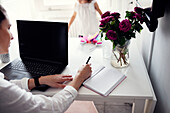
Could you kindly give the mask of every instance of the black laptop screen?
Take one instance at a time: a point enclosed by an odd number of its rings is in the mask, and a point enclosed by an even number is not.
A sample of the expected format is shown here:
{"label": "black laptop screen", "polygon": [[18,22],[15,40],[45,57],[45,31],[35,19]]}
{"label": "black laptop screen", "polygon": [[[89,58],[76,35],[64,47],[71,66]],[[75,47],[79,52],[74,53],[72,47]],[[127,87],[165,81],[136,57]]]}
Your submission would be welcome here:
{"label": "black laptop screen", "polygon": [[47,61],[55,63],[63,63],[67,65],[68,63],[68,24],[66,23],[56,22],[38,21],[33,21],[17,20],[18,37],[19,43],[20,55],[21,59],[25,58],[29,58],[43,61]]}

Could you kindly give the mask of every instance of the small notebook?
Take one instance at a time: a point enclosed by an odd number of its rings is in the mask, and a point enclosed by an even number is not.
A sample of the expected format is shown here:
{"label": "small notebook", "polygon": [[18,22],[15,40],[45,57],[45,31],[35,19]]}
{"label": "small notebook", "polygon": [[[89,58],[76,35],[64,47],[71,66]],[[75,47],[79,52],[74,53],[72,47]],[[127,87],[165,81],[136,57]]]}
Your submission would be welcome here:
{"label": "small notebook", "polygon": [[126,78],[126,76],[117,70],[113,68],[108,68],[104,66],[100,66],[95,70],[94,70],[90,78],[89,78],[85,81],[84,81],[83,85],[89,89],[103,96],[108,96],[113,90],[114,89]]}

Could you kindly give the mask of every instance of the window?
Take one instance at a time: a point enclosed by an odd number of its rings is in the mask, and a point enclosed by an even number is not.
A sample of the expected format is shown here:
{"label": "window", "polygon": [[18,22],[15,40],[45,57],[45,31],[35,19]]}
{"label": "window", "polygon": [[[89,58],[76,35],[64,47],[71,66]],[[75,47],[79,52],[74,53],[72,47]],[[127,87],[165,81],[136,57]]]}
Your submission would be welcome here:
{"label": "window", "polygon": [[75,2],[75,0],[43,0],[44,6],[49,6],[62,5],[73,5]]}

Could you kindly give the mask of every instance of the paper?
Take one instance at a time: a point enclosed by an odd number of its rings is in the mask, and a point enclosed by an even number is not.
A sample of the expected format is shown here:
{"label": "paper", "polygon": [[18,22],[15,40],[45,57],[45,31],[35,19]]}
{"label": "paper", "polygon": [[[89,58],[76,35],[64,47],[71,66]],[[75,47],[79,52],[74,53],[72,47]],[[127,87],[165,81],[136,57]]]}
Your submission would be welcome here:
{"label": "paper", "polygon": [[126,77],[125,75],[121,73],[117,70],[114,68],[108,68],[104,66],[101,66],[95,70],[94,71],[91,76],[90,78],[89,78],[85,81],[84,81],[83,85],[88,88],[104,96],[106,96],[110,94],[112,90],[118,86]]}

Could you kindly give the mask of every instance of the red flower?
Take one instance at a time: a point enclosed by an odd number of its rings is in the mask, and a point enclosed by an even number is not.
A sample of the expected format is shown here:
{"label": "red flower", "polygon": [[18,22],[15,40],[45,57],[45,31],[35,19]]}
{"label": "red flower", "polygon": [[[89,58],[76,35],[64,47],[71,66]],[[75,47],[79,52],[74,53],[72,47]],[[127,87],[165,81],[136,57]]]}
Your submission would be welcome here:
{"label": "red flower", "polygon": [[101,16],[102,19],[108,16],[110,16],[110,11],[108,11],[103,14]]}
{"label": "red flower", "polygon": [[141,14],[136,14],[136,17],[140,22],[142,25],[145,20],[144,16],[143,18]]}
{"label": "red flower", "polygon": [[102,23],[98,26],[101,27],[105,27],[105,24]]}
{"label": "red flower", "polygon": [[100,22],[105,25],[106,23],[111,22],[109,21],[113,19],[109,16],[104,18],[100,21]]}
{"label": "red flower", "polygon": [[136,13],[132,11],[131,12],[130,11],[131,15],[129,18],[133,19],[136,18]]}
{"label": "red flower", "polygon": [[143,9],[139,7],[135,7],[134,10],[136,13],[141,14],[142,14]]}
{"label": "red flower", "polygon": [[107,30],[109,31],[106,33],[107,38],[110,40],[116,40],[117,38],[117,33],[116,35],[115,31],[111,30]]}
{"label": "red flower", "polygon": [[119,29],[124,32],[126,32],[130,30],[131,28],[131,24],[128,19],[127,19],[123,20],[123,21],[119,23]]}
{"label": "red flower", "polygon": [[113,17],[118,19],[119,17],[120,19],[120,14],[116,12],[112,13],[111,12],[111,16],[113,16]]}

